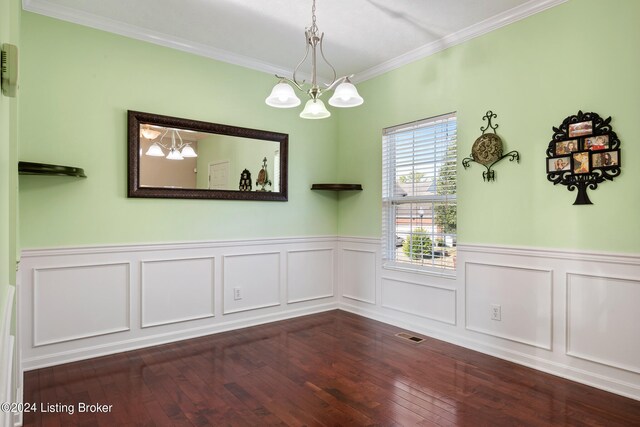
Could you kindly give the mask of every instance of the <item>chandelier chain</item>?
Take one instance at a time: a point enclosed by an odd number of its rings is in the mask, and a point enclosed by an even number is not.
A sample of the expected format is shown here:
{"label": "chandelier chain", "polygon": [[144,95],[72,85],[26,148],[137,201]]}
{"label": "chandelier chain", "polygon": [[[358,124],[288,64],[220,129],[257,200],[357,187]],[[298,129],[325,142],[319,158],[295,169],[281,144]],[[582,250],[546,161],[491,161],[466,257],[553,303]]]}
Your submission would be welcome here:
{"label": "chandelier chain", "polygon": [[312,34],[317,37],[318,29],[316,22],[316,4],[315,0],[313,0],[312,7],[312,25],[310,29]]}

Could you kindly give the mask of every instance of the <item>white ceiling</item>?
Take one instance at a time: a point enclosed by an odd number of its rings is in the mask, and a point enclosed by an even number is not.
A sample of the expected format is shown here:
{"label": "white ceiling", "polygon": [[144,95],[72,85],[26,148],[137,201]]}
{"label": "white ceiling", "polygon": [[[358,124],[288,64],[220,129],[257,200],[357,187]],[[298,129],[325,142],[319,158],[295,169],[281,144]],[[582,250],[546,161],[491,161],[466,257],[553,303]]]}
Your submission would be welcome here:
{"label": "white ceiling", "polygon": [[[302,59],[305,49],[304,29],[311,24],[311,0],[117,0],[99,1],[77,0],[23,0],[23,9],[160,44],[271,73],[282,73],[289,77],[296,64]],[[366,79],[559,4],[565,0],[317,0],[316,12],[318,29],[325,34],[324,51],[339,75],[356,74],[356,82]],[[319,68],[318,73],[326,77],[330,74],[328,68]],[[303,74],[310,69],[309,65],[302,68]]]}

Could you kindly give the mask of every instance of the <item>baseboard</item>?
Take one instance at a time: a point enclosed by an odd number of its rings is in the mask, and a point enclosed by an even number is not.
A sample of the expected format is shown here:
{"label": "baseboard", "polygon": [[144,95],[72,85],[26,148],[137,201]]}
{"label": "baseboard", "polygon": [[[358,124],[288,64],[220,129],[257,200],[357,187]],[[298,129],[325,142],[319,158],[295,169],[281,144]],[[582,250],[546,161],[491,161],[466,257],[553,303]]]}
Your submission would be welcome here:
{"label": "baseboard", "polygon": [[341,302],[339,309],[391,325],[449,343],[508,361],[563,378],[637,400],[640,400],[640,385],[614,380],[614,379],[541,358],[536,357],[506,348],[492,345],[468,338],[457,333],[439,331],[420,324],[400,319],[390,315],[383,314],[378,311]]}
{"label": "baseboard", "polygon": [[98,357],[154,346],[235,330],[288,319],[338,309],[338,303],[334,303],[323,304],[271,314],[255,316],[232,321],[227,321],[202,327],[182,329],[176,332],[157,334],[134,339],[118,341],[97,346],[87,347],[77,350],[55,353],[40,357],[27,358],[22,361],[23,372]]}
{"label": "baseboard", "polygon": [[[23,412],[13,413],[13,424],[15,427],[19,427],[23,425]],[[19,407],[24,402],[23,397],[23,389],[24,388],[20,387],[16,389],[16,398],[15,403],[17,403]]]}

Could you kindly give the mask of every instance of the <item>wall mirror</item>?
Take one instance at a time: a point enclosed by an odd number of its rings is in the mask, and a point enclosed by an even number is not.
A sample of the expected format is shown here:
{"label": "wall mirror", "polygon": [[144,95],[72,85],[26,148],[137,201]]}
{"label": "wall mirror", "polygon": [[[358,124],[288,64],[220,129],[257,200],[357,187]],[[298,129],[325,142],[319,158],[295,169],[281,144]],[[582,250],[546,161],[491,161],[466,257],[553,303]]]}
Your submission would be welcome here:
{"label": "wall mirror", "polygon": [[133,111],[128,111],[128,197],[253,200],[287,201],[288,139],[287,134],[198,121]]}

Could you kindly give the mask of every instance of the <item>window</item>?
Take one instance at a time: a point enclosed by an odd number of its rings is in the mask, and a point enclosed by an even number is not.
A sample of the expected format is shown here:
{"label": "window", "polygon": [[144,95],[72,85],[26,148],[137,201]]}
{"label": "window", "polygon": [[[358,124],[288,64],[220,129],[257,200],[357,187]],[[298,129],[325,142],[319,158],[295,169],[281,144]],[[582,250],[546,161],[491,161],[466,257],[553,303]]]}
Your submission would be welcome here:
{"label": "window", "polygon": [[274,153],[274,160],[273,162],[274,174],[272,182],[273,182],[273,187],[272,191],[275,192],[279,192],[280,190],[280,150],[276,150]]}
{"label": "window", "polygon": [[451,273],[455,270],[457,218],[456,191],[456,114],[453,113],[385,129],[383,133],[383,190],[382,195],[383,217],[383,261],[385,266],[405,267]]}

